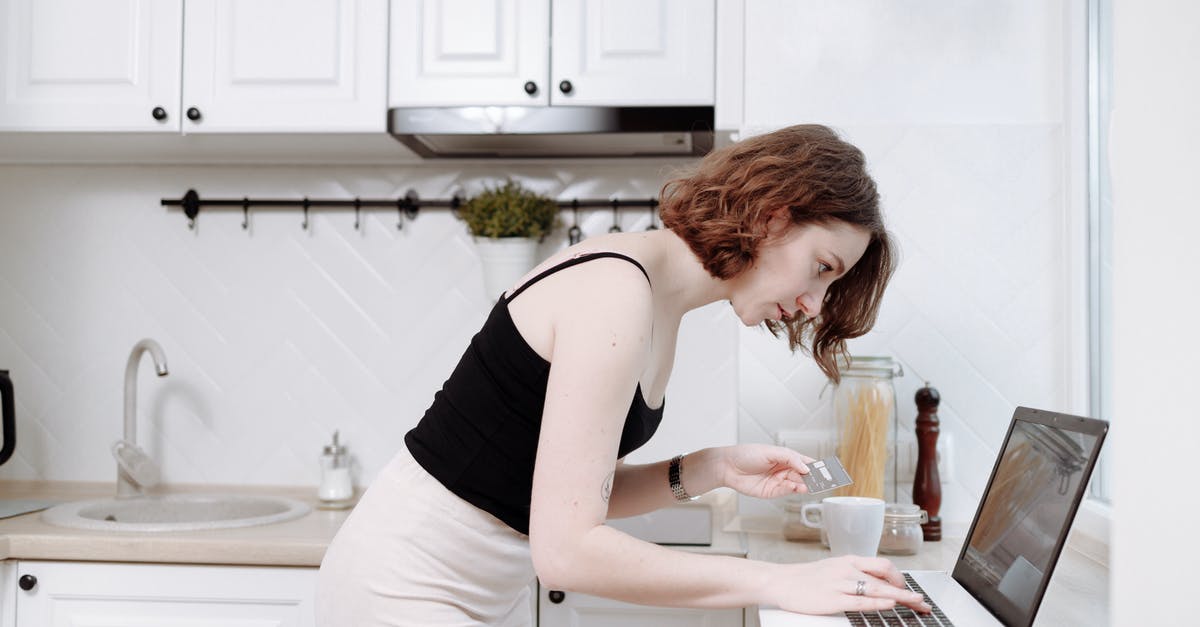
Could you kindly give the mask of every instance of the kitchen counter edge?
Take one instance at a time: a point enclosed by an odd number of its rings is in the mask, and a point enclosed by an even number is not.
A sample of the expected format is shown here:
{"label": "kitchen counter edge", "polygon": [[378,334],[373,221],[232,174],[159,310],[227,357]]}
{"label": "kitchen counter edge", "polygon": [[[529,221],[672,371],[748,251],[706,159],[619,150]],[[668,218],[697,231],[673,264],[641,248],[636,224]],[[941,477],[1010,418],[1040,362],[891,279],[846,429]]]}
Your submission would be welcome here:
{"label": "kitchen counter edge", "polygon": [[[206,493],[252,494],[288,497],[308,504],[312,510],[300,519],[267,525],[225,529],[167,532],[110,532],[59,527],[44,522],[40,511],[0,519],[0,560],[87,561],[297,567],[318,567],[330,543],[351,510],[320,510],[313,488],[296,487],[197,485],[164,486],[149,494]],[[39,499],[65,502],[110,497],[116,493],[112,483],[102,483],[0,480],[0,499]],[[714,510],[713,542],[711,546],[671,547],[692,552],[745,557],[748,551],[745,534],[723,531],[723,521],[732,503],[733,495],[718,492],[701,498],[695,506],[710,505]]]}

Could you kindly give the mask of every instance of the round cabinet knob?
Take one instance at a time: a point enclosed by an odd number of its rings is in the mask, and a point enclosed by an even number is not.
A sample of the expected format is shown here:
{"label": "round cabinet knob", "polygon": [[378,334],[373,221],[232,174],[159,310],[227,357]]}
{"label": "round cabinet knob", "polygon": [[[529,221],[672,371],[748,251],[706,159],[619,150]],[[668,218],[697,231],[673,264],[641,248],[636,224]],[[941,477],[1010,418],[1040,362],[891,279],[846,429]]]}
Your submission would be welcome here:
{"label": "round cabinet knob", "polygon": [[152,115],[155,120],[162,121],[166,120],[168,116],[166,110],[161,107],[155,107],[152,111]]}
{"label": "round cabinet knob", "polygon": [[573,87],[572,83],[568,80],[564,80],[560,82],[559,87],[560,91],[564,94],[569,94],[573,91]]}
{"label": "round cabinet knob", "polygon": [[196,121],[200,120],[202,116],[198,108],[194,107],[189,107],[186,112],[186,115],[189,120]]}
{"label": "round cabinet knob", "polygon": [[34,575],[26,574],[19,577],[18,584],[21,589],[27,591],[32,590],[37,584],[37,579]]}
{"label": "round cabinet knob", "polygon": [[559,604],[563,602],[565,598],[565,594],[563,591],[555,590],[551,590],[548,594],[549,599],[552,603]]}
{"label": "round cabinet knob", "polygon": [[532,81],[527,81],[524,85],[524,90],[527,94],[532,96],[536,94],[538,90],[537,84]]}

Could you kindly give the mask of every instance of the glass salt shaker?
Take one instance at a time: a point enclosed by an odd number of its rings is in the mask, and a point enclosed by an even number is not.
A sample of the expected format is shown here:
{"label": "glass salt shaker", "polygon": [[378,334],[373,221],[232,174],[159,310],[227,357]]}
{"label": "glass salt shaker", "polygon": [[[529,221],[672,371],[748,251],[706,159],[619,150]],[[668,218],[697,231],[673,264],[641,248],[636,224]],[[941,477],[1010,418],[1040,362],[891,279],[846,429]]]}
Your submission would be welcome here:
{"label": "glass salt shaker", "polygon": [[317,493],[322,507],[333,509],[342,509],[350,506],[353,489],[346,446],[339,444],[339,434],[335,430],[331,443],[325,446],[320,457],[321,475],[321,483]]}
{"label": "glass salt shaker", "polygon": [[918,553],[923,544],[923,532],[920,525],[928,521],[926,512],[914,504],[894,503],[888,503],[885,509],[883,528],[879,549],[879,553],[897,555],[912,555]]}

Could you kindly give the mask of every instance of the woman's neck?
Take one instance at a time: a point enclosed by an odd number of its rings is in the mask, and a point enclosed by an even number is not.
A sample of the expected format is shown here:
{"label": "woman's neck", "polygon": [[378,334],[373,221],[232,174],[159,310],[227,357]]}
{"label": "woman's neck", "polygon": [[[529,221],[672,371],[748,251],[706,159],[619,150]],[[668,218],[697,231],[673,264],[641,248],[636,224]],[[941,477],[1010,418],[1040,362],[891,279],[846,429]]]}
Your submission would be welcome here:
{"label": "woman's neck", "polygon": [[668,228],[646,233],[652,269],[648,269],[657,300],[664,305],[664,311],[680,317],[688,311],[728,298],[729,283],[710,275],[685,241]]}

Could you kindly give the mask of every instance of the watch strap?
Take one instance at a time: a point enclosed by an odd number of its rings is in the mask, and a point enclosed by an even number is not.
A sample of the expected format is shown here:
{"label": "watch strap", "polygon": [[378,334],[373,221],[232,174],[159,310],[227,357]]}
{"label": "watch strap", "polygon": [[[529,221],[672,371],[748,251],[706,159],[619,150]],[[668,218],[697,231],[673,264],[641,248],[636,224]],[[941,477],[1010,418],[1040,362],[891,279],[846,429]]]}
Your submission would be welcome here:
{"label": "watch strap", "polygon": [[670,460],[668,474],[669,484],[673,495],[676,501],[681,502],[693,501],[695,497],[688,494],[681,484],[682,464],[683,455],[677,455]]}

